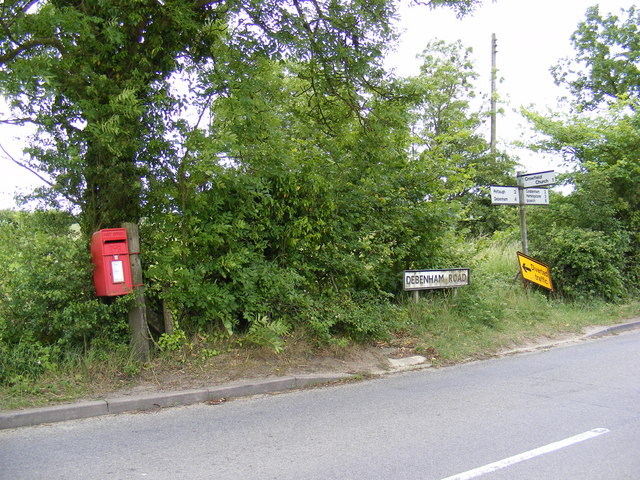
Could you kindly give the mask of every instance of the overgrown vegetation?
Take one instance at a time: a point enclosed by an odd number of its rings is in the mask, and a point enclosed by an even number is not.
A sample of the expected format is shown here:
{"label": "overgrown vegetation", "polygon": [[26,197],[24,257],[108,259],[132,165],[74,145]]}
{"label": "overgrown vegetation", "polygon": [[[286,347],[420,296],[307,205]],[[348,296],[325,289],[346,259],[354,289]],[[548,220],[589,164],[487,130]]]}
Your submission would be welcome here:
{"label": "overgrown vegetation", "polygon": [[26,384],[46,371],[56,369],[59,363],[68,357],[87,354],[93,344],[108,348],[126,343],[127,331],[125,302],[117,301],[109,305],[96,298],[91,282],[91,262],[85,243],[74,226],[72,217],[62,212],[53,211],[29,213],[24,212],[0,211],[0,260],[4,273],[0,282],[0,384]]}
{"label": "overgrown vegetation", "polygon": [[[247,332],[228,335],[221,333],[186,332],[178,328],[172,335],[160,337],[155,355],[149,363],[141,364],[132,358],[125,342],[115,343],[101,336],[93,341],[87,351],[59,357],[56,362],[38,364],[39,356],[21,356],[23,362],[38,370],[33,376],[25,367],[22,376],[0,386],[0,408],[40,405],[102,394],[143,383],[154,384],[161,382],[166,389],[186,378],[196,384],[234,380],[245,375],[286,375],[290,370],[299,371],[325,364],[327,357],[347,360],[360,354],[362,347],[375,344],[394,345],[411,354],[424,354],[435,366],[485,357],[542,338],[552,338],[564,333],[579,333],[585,326],[616,323],[640,314],[640,304],[633,302],[618,306],[599,300],[590,302],[570,303],[554,298],[543,291],[525,289],[516,274],[518,268],[515,253],[517,241],[484,239],[466,244],[465,255],[472,269],[471,286],[451,291],[423,292],[417,305],[408,296],[399,298],[397,302],[336,304],[327,314],[343,316],[357,335],[334,331],[330,337],[320,334],[309,325],[300,325],[294,330],[284,322],[258,317]],[[3,369],[17,368],[10,363],[3,363]],[[358,328],[369,334],[357,336]]]}
{"label": "overgrown vegetation", "polygon": [[[88,2],[46,1],[31,9],[31,2],[12,2],[0,15],[0,90],[14,109],[13,123],[34,123],[39,128],[23,163],[50,180],[50,187],[35,193],[48,209],[31,212],[0,212],[0,264],[5,272],[0,281],[0,384],[9,397],[52,391],[75,395],[74,386],[101,377],[128,378],[153,367],[161,359],[183,363],[213,361],[239,349],[265,349],[284,355],[295,342],[311,349],[340,348],[406,335],[415,348],[445,362],[486,354],[520,339],[584,325],[570,313],[596,311],[617,320],[616,305],[629,301],[640,287],[639,125],[636,68],[637,12],[630,8],[625,19],[603,17],[592,8],[574,36],[577,58],[558,67],[555,77],[575,90],[577,115],[549,116],[525,112],[541,135],[533,149],[562,153],[574,171],[565,178],[574,188],[568,196],[554,195],[550,206],[530,212],[531,254],[550,265],[558,294],[522,290],[514,274],[513,209],[490,205],[486,186],[512,182],[515,160],[491,151],[481,131],[487,112],[472,108],[474,70],[467,50],[459,43],[432,42],[424,51],[418,76],[399,79],[382,70],[382,56],[392,41],[393,2],[314,2],[314,10],[298,2],[273,2],[260,9],[255,2]],[[88,238],[96,228],[117,227],[122,220],[139,223],[149,319],[164,314],[173,318],[173,332],[164,332],[160,322],[149,322],[157,356],[147,366],[129,357],[126,314],[131,299],[97,300],[92,285]],[[405,301],[400,275],[404,269],[472,267],[472,285],[454,292],[432,292],[417,306]],[[476,0],[427,1],[467,12]],[[572,77],[577,68],[585,68],[591,83]],[[606,57],[610,50],[628,51],[627,57]]]}
{"label": "overgrown vegetation", "polygon": [[598,297],[613,301],[624,299],[637,292],[640,283],[640,122],[639,107],[640,77],[637,67],[640,12],[634,6],[620,13],[603,15],[597,7],[591,7],[571,39],[577,56],[565,60],[554,69],[555,81],[568,87],[574,95],[571,114],[540,115],[534,112],[524,112],[539,133],[539,138],[531,147],[535,150],[562,154],[572,172],[565,180],[576,188],[568,197],[555,197],[550,208],[538,213],[535,223],[535,251],[551,265],[561,293],[569,299],[587,300]]}

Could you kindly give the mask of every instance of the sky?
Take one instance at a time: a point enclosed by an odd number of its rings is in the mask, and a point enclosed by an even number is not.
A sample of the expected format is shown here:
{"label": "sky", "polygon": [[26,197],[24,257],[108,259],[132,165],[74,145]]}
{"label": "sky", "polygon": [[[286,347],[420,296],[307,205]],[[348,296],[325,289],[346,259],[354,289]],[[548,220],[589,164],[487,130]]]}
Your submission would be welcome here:
{"label": "sky", "polygon": [[387,61],[401,76],[418,74],[419,62],[414,59],[432,39],[438,39],[450,42],[461,40],[464,47],[472,47],[475,70],[479,75],[475,91],[480,95],[490,95],[491,69],[491,37],[495,33],[497,41],[496,67],[498,80],[497,91],[504,114],[497,119],[497,132],[498,148],[518,157],[523,170],[530,173],[548,170],[563,170],[556,157],[537,154],[513,146],[514,141],[529,137],[531,132],[527,123],[518,112],[522,106],[535,106],[536,111],[559,110],[558,98],[567,94],[564,89],[555,85],[549,69],[561,59],[573,57],[573,50],[570,39],[580,22],[584,20],[589,7],[599,4],[601,14],[618,13],[634,4],[633,0],[484,0],[482,6],[476,9],[475,13],[458,20],[452,10],[444,8],[432,11],[406,6],[400,10],[399,27],[404,30],[401,46]]}
{"label": "sky", "polygon": [[[564,91],[554,85],[549,69],[562,58],[572,56],[570,37],[584,17],[588,7],[599,3],[602,13],[615,13],[634,4],[633,0],[501,0],[485,0],[475,13],[459,20],[450,9],[429,10],[424,7],[408,7],[408,0],[403,0],[398,25],[402,33],[400,46],[387,58],[387,65],[403,76],[418,74],[419,63],[416,57],[431,40],[439,39],[449,42],[461,40],[464,46],[472,48],[476,71],[479,75],[476,91],[479,95],[490,94],[491,51],[491,36],[495,33],[497,40],[497,60],[498,78],[503,79],[498,85],[498,95],[506,102],[501,105],[505,113],[497,119],[498,148],[519,156],[522,170],[530,173],[561,168],[555,158],[514,148],[511,143],[528,135],[526,123],[516,112],[522,106],[535,105],[537,110],[556,109],[558,97],[564,95]],[[16,191],[27,191],[41,184],[34,175],[12,163],[0,151],[0,208],[14,208],[13,196]],[[18,160],[28,133],[19,128],[3,125],[0,142]]]}

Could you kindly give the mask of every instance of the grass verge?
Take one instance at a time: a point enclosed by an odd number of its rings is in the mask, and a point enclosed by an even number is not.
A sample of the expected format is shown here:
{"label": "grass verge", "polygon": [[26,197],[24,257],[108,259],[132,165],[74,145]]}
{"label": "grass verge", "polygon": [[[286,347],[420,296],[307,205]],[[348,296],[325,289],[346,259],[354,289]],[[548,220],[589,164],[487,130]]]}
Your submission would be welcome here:
{"label": "grass verge", "polygon": [[568,303],[556,298],[551,292],[531,285],[525,286],[517,275],[518,269],[515,253],[517,246],[493,244],[480,250],[471,257],[472,271],[472,282],[469,286],[455,290],[422,292],[422,297],[417,304],[406,301],[405,307],[408,313],[408,335],[416,340],[416,349],[429,355],[435,364],[447,364],[485,357],[545,337],[551,339],[564,334],[581,332],[587,326],[615,324],[640,315],[640,303],[635,301],[622,305],[607,304],[603,302],[583,303]]}
{"label": "grass verge", "polygon": [[640,302],[617,305],[602,303],[566,303],[541,290],[525,288],[515,275],[517,268],[514,245],[503,246],[492,244],[467,255],[472,269],[472,285],[455,290],[422,292],[420,302],[414,303],[408,298],[401,300],[394,310],[393,329],[382,342],[356,343],[344,338],[335,339],[327,345],[318,345],[317,340],[300,329],[284,334],[277,351],[261,345],[250,335],[223,338],[197,335],[190,339],[184,338],[170,349],[156,353],[151,361],[143,366],[132,359],[125,345],[112,345],[67,358],[37,378],[25,377],[8,386],[0,386],[0,410],[48,405],[85,398],[100,398],[116,391],[144,392],[145,388],[166,389],[194,388],[242,379],[268,376],[333,371],[364,372],[369,367],[382,365],[381,345],[401,346],[404,354],[424,354],[436,367],[486,357],[544,338],[552,339],[567,333],[578,333],[588,326],[614,324],[640,315]]}

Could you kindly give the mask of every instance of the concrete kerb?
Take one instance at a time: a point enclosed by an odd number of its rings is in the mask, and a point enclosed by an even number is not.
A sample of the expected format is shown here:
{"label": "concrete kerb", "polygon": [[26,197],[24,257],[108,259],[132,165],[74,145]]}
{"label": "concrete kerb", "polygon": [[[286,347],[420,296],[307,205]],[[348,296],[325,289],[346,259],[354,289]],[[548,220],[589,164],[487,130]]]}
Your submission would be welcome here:
{"label": "concrete kerb", "polygon": [[348,379],[352,375],[340,374],[316,375],[288,377],[247,381],[235,384],[216,386],[184,391],[162,392],[151,394],[126,397],[109,398],[100,400],[48,407],[0,412],[0,429],[6,429],[73,420],[127,412],[144,411],[168,407],[192,405],[209,401],[279,392]]}
{"label": "concrete kerb", "polygon": [[500,352],[499,356],[515,355],[553,348],[586,340],[599,338],[604,336],[611,335],[640,328],[640,320],[632,319],[631,321],[624,323],[606,327],[588,327],[585,332],[581,335],[572,336],[569,338],[561,340],[549,340],[548,342],[534,345],[517,348],[506,351]]}
{"label": "concrete kerb", "polygon": [[595,338],[603,336],[622,332],[635,329],[640,328],[640,319],[632,321],[607,327],[604,327],[595,331],[589,333],[584,336],[586,338]]}
{"label": "concrete kerb", "polygon": [[0,413],[0,429],[8,429],[47,423],[59,422],[105,415],[109,413],[107,403],[103,400],[77,403],[70,405],[60,405],[49,407],[10,411]]}

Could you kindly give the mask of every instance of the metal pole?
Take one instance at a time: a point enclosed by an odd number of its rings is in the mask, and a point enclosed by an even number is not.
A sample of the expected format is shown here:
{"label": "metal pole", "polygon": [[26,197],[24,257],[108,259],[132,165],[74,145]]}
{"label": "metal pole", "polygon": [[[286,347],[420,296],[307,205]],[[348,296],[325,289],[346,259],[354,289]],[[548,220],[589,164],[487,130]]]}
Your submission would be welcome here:
{"label": "metal pole", "polygon": [[525,197],[524,188],[522,185],[521,175],[524,175],[524,172],[516,172],[518,180],[519,198],[520,227],[521,231],[522,253],[528,256],[528,241],[526,221],[525,208]]}

